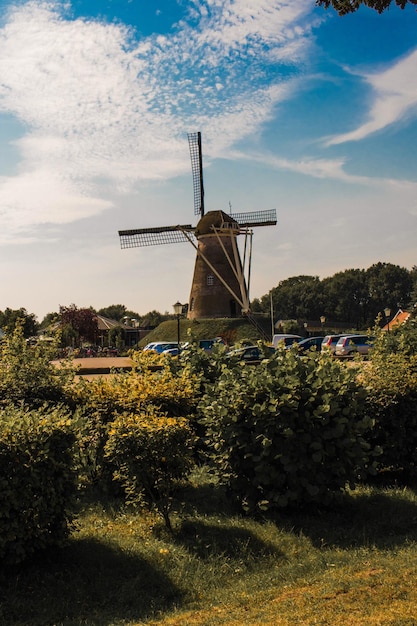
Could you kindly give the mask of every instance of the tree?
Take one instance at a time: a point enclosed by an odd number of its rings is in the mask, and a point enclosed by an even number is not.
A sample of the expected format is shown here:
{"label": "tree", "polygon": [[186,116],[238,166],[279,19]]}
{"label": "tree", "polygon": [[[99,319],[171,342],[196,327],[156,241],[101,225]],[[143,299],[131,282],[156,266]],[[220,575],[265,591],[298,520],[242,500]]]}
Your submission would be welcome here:
{"label": "tree", "polygon": [[107,307],[103,308],[98,311],[98,314],[109,319],[118,321],[122,320],[127,313],[125,305],[119,304],[114,304]]}
{"label": "tree", "polygon": [[363,330],[374,326],[377,316],[383,312],[386,307],[390,308],[393,314],[400,308],[412,311],[417,303],[417,265],[410,271],[397,265],[379,262],[366,269],[349,269],[335,274],[320,281],[318,277],[302,275],[283,280],[267,294],[252,302],[252,311],[270,316],[272,299],[275,319],[292,320],[318,320],[323,314],[329,322],[341,322],[351,329]]}
{"label": "tree", "polygon": [[[356,12],[362,4],[363,5],[375,10],[380,14],[389,9],[394,0],[316,0],[316,6],[323,6],[326,10],[331,6],[335,9],[340,16]],[[395,5],[396,5],[403,9],[410,4],[417,5],[417,0],[395,0]]]}
{"label": "tree", "polygon": [[21,308],[17,310],[13,310],[7,307],[4,312],[0,312],[0,327],[4,332],[13,333],[17,326],[22,327],[23,336],[26,338],[36,335],[39,325],[35,315],[27,312],[25,308]]}
{"label": "tree", "polygon": [[55,312],[51,312],[47,314],[46,314],[44,318],[42,320],[40,324],[40,329],[46,329],[52,325],[57,323],[60,319],[59,313]]}
{"label": "tree", "polygon": [[[277,287],[271,290],[275,318],[284,319],[309,319],[319,317],[323,311],[323,307],[321,299],[320,281],[318,277],[314,276],[309,276],[302,275],[281,281]],[[261,303],[265,312],[270,311],[270,296],[269,294],[261,298]]]}
{"label": "tree", "polygon": [[72,303],[69,307],[60,306],[60,312],[61,324],[63,328],[67,327],[71,328],[75,335],[80,339],[96,343],[98,338],[98,326],[96,314],[93,309],[79,309]]}
{"label": "tree", "polygon": [[413,279],[410,271],[405,268],[389,263],[378,262],[366,270],[366,279],[370,296],[369,313],[370,317],[369,322],[371,324],[375,321],[376,317],[383,312],[386,307],[390,308],[393,315],[400,308],[405,308],[410,301],[413,288]]}
{"label": "tree", "polygon": [[417,307],[417,266],[415,265],[414,264],[410,273],[412,279],[413,285],[409,303],[408,304],[408,310],[411,311],[416,311]]}
{"label": "tree", "polygon": [[351,269],[336,273],[331,277],[324,279],[321,284],[324,302],[323,313],[329,321],[334,320],[350,323],[354,327],[358,329],[365,328],[369,325],[368,320],[369,316],[368,311],[369,295],[366,280],[365,270]]}
{"label": "tree", "polygon": [[164,321],[175,316],[167,314],[162,314],[155,310],[153,310],[144,315],[140,317],[140,324],[143,326],[151,326],[155,327]]}

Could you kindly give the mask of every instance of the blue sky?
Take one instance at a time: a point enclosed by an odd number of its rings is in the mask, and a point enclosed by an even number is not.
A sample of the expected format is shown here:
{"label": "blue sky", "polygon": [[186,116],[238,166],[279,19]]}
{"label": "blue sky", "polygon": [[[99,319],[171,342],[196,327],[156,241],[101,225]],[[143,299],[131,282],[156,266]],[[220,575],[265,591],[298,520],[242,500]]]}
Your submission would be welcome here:
{"label": "blue sky", "polygon": [[260,297],[286,278],[302,274],[326,277],[349,268],[365,268],[381,260],[411,269],[417,262],[417,11],[393,7],[382,15],[365,8],[345,17],[315,6],[314,0],[35,0],[0,0],[0,309],[24,307],[41,320],[45,314],[70,304],[100,308],[119,302],[142,315],[153,309],[171,312],[174,301],[188,302],[195,252],[189,243],[121,250],[117,230],[194,222],[192,178],[186,132],[202,131],[203,143],[206,210],[220,209],[238,212],[277,208],[278,226],[255,229],[250,297]]}

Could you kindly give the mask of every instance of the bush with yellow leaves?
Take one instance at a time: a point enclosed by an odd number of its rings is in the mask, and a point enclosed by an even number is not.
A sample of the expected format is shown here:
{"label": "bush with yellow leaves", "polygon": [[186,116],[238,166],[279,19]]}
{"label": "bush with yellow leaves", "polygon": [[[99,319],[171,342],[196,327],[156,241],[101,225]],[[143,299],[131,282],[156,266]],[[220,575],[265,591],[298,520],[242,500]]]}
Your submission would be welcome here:
{"label": "bush with yellow leaves", "polygon": [[186,478],[193,466],[194,435],[188,420],[182,417],[170,417],[158,415],[153,410],[139,414],[121,414],[110,424],[107,441],[104,448],[105,456],[113,466],[113,477],[123,488],[128,503],[155,508],[162,516],[168,529],[172,531],[171,522],[169,517],[175,489],[178,482]]}

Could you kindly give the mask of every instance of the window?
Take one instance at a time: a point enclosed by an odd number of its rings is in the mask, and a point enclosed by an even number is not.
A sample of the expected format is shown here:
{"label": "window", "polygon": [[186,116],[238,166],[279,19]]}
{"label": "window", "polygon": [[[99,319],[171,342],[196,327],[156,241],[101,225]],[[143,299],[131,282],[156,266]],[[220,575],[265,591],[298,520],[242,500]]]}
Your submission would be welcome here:
{"label": "window", "polygon": [[208,275],[207,276],[207,284],[208,286],[212,286],[214,283],[214,276],[210,274]]}

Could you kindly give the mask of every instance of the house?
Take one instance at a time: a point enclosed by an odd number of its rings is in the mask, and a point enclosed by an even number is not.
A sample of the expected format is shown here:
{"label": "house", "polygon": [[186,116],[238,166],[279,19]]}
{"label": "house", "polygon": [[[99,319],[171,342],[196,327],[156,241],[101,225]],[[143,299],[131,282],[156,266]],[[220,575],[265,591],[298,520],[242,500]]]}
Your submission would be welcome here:
{"label": "house", "polygon": [[382,330],[387,331],[388,331],[394,327],[392,326],[403,324],[407,322],[411,315],[411,314],[401,309],[399,309],[392,319],[387,322],[382,328]]}

